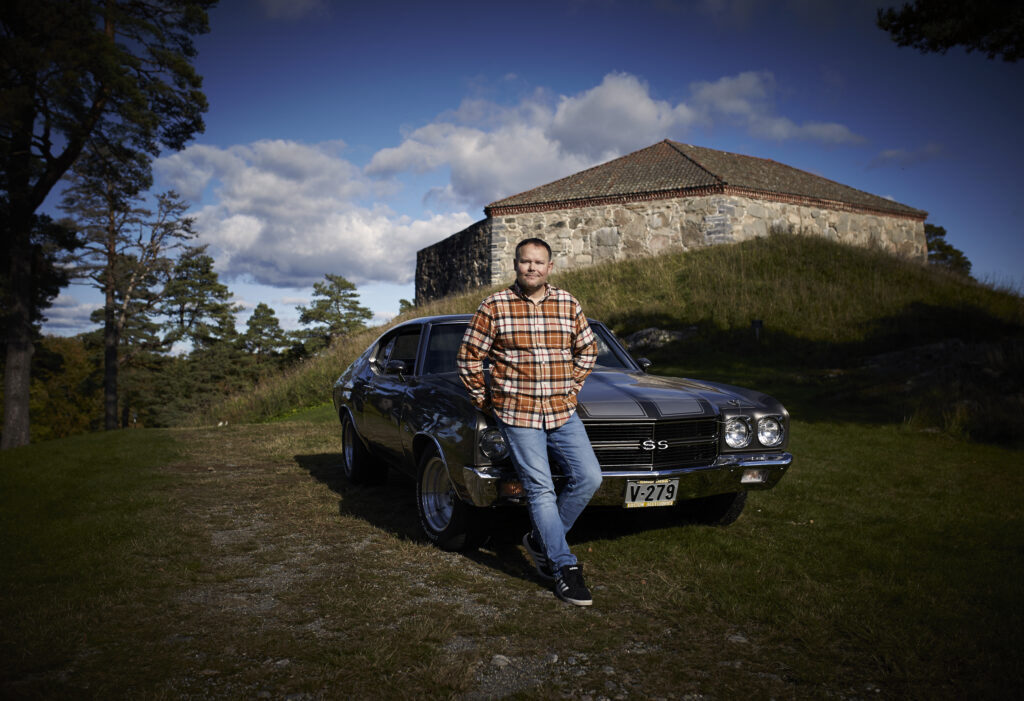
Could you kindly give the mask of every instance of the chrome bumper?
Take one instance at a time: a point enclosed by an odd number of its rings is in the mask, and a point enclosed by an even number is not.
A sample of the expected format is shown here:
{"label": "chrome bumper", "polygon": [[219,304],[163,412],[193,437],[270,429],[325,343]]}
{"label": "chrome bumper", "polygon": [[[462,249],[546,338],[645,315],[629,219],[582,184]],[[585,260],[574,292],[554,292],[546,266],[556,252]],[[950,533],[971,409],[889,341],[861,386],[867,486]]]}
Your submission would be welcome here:
{"label": "chrome bumper", "polygon": [[[593,505],[616,505],[624,502],[626,483],[630,480],[679,479],[679,499],[684,500],[731,492],[770,489],[781,479],[794,459],[790,453],[765,454],[722,455],[711,465],[663,470],[604,471],[602,485],[589,503]],[[502,482],[514,481],[509,475],[498,468],[484,468],[463,466],[463,485],[457,487],[461,497],[480,508],[499,504],[499,487]]]}

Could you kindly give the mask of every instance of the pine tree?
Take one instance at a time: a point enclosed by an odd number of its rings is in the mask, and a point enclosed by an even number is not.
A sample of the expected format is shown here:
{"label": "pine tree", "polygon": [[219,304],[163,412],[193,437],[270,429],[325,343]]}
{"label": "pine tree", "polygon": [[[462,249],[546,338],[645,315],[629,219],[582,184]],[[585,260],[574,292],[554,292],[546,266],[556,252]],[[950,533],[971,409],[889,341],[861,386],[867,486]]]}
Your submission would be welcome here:
{"label": "pine tree", "polygon": [[299,323],[305,326],[313,325],[305,333],[306,349],[312,353],[328,346],[333,338],[366,328],[366,322],[372,318],[372,312],[359,304],[355,285],[340,275],[325,274],[326,282],[315,283],[313,294],[314,299],[309,307],[297,306],[300,313]]}
{"label": "pine tree", "polygon": [[149,157],[138,153],[122,153],[106,148],[89,148],[77,162],[61,204],[62,209],[73,218],[80,232],[82,246],[69,260],[74,277],[88,280],[103,293],[102,323],[104,330],[104,427],[108,430],[118,428],[118,373],[124,358],[121,347],[127,330],[135,332],[136,349],[143,329],[147,330],[150,343],[158,344],[150,318],[172,266],[172,254],[194,235],[191,218],[184,216],[187,206],[173,191],[158,195],[156,215],[141,206],[143,191],[151,182]]}
{"label": "pine tree", "polygon": [[219,277],[214,268],[214,259],[206,253],[206,245],[187,248],[175,265],[172,275],[164,291],[162,309],[167,321],[165,327],[168,332],[167,340],[173,343],[188,342],[196,349],[207,348],[219,342],[234,342],[237,336],[234,315],[240,308],[231,302],[233,295],[226,286],[219,281]]}
{"label": "pine tree", "polygon": [[928,249],[928,261],[930,265],[944,268],[962,276],[970,277],[972,265],[966,255],[946,240],[947,233],[944,227],[929,224],[925,224],[926,241]]}
{"label": "pine tree", "polygon": [[242,340],[243,348],[248,352],[256,356],[259,361],[269,357],[275,357],[288,345],[286,336],[272,308],[261,301],[255,308],[247,323],[247,328]]}

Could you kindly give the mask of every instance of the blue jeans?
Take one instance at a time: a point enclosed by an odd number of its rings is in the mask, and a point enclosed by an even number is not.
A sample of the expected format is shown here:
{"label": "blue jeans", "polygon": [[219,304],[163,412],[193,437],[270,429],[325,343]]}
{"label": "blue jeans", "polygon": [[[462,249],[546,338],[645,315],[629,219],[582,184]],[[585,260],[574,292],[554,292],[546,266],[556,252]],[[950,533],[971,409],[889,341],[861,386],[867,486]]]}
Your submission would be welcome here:
{"label": "blue jeans", "polygon": [[[601,470],[581,420],[574,413],[567,423],[555,429],[548,430],[517,427],[497,421],[510,447],[513,462],[526,492],[534,532],[557,573],[562,567],[578,563],[566,541],[566,535],[601,484]],[[557,458],[568,481],[561,493],[556,496],[548,454],[549,447]]]}

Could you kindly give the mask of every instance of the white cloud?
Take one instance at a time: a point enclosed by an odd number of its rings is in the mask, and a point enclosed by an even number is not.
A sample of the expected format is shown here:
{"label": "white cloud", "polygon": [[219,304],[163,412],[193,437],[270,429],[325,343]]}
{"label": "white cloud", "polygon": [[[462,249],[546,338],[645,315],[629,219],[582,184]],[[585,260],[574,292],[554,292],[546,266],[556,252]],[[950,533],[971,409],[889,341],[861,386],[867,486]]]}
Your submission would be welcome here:
{"label": "white cloud", "polygon": [[672,133],[686,130],[697,121],[698,115],[688,106],[682,103],[673,106],[670,102],[652,99],[648,85],[632,75],[620,73],[606,75],[600,85],[573,97],[562,96],[547,132],[566,153],[583,155],[593,159],[605,160],[660,140]]}
{"label": "white cloud", "polygon": [[447,167],[450,172],[449,184],[430,190],[424,198],[431,203],[457,205],[473,212],[486,204],[548,182],[667,138],[681,138],[696,126],[709,127],[722,123],[740,126],[754,137],[776,140],[803,139],[829,144],[855,143],[864,140],[841,123],[797,122],[774,113],[775,78],[770,72],[747,72],[710,82],[692,83],[689,100],[677,102],[655,99],[646,83],[629,73],[608,73],[599,85],[574,95],[554,97],[539,89],[512,107],[478,99],[466,100],[457,109],[440,115],[437,120],[407,133],[399,145],[377,151],[365,169],[367,175],[388,178],[405,172],[422,174]]}
{"label": "white cloud", "polygon": [[469,225],[473,219],[466,213],[427,215],[417,220],[398,215],[382,204],[361,205],[360,200],[382,194],[380,185],[364,177],[360,169],[340,156],[342,146],[338,141],[312,145],[279,140],[230,147],[192,146],[157,163],[157,172],[164,181],[194,199],[213,189],[214,201],[195,212],[200,243],[209,243],[220,273],[227,279],[250,277],[257,283],[278,286],[307,287],[328,273],[340,274],[357,284],[377,280],[405,283],[413,278],[417,250]]}

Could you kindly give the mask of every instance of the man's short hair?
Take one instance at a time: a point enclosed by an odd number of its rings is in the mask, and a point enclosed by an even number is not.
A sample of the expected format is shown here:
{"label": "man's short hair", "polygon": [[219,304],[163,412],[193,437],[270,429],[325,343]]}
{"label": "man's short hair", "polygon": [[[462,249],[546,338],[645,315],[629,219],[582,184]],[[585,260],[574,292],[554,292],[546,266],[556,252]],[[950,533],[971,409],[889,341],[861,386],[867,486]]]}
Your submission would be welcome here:
{"label": "man's short hair", "polygon": [[515,251],[515,258],[519,260],[519,253],[521,248],[528,245],[532,245],[542,247],[546,249],[548,253],[549,260],[551,260],[553,256],[551,247],[547,242],[539,238],[534,237],[532,238],[528,238],[521,241],[517,244]]}

